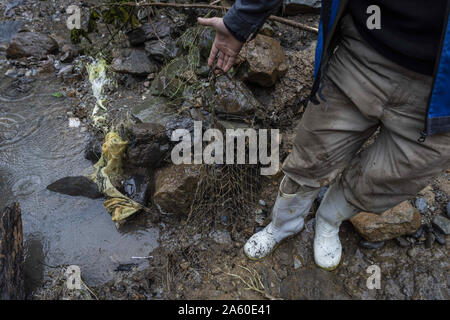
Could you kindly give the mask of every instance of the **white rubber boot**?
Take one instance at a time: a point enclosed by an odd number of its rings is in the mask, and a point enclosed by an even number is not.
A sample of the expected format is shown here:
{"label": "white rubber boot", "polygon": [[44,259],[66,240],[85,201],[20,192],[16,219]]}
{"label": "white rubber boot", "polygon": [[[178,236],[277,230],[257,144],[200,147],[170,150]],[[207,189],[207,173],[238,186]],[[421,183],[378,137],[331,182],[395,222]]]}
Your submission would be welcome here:
{"label": "white rubber boot", "polygon": [[343,191],[338,182],[330,186],[316,213],[316,224],[314,242],[314,255],[315,263],[320,267],[326,270],[331,271],[337,268],[340,262],[342,253],[342,248],[339,236],[339,228],[343,220],[349,219],[360,211],[345,200]]}
{"label": "white rubber boot", "polygon": [[252,260],[258,260],[263,258],[270,254],[282,240],[294,235],[302,230],[304,225],[304,219],[308,213],[313,202],[318,195],[319,189],[304,193],[290,194],[286,194],[281,191],[285,178],[283,178],[278,195],[272,213],[272,221],[262,230],[251,237],[246,243],[244,247],[244,252],[247,257]]}

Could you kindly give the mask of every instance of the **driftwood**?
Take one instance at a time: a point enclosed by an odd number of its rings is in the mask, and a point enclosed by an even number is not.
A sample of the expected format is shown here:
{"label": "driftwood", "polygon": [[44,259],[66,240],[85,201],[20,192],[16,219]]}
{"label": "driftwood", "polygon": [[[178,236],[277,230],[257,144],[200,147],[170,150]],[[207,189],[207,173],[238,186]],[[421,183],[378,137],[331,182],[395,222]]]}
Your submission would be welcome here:
{"label": "driftwood", "polygon": [[23,260],[24,262],[21,211],[19,203],[14,203],[11,207],[7,207],[0,212],[0,300],[11,300],[24,299],[25,297]]}
{"label": "driftwood", "polygon": [[[148,2],[123,2],[121,3],[111,3],[106,5],[125,5],[137,7],[144,7],[148,6],[159,7],[189,8],[207,9],[220,10],[227,10],[231,7],[226,6],[222,6],[207,4],[200,4],[196,3],[192,4],[172,3]],[[275,21],[298,28],[303,30],[312,32],[318,35],[318,29],[295,21],[272,15],[267,19]],[[104,5],[100,5],[101,6],[106,6]],[[215,1],[212,3],[216,3]]]}

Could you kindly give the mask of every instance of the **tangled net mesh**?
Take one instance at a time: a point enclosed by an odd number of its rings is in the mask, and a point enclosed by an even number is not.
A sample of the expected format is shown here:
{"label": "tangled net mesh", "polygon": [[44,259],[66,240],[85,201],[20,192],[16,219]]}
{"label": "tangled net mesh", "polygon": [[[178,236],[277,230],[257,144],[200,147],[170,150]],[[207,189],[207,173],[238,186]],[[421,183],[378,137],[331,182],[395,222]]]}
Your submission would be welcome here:
{"label": "tangled net mesh", "polygon": [[200,172],[200,177],[191,207],[186,225],[194,228],[197,233],[208,233],[213,229],[225,229],[229,231],[234,235],[241,232],[253,224],[255,204],[257,200],[257,196],[261,185],[259,169],[258,165],[232,164],[227,165],[202,165]]}

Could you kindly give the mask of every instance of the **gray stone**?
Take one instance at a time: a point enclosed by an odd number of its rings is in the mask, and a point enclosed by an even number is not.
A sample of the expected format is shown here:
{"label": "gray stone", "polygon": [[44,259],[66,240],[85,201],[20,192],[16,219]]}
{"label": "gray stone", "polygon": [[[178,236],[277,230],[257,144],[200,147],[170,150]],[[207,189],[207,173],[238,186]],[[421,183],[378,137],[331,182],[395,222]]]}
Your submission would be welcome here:
{"label": "gray stone", "polygon": [[415,206],[419,211],[422,215],[426,213],[428,209],[428,206],[426,200],[424,198],[420,197],[421,198],[417,198],[415,202]]}
{"label": "gray stone", "polygon": [[150,61],[145,51],[141,49],[128,48],[115,51],[113,55],[114,58],[112,62],[111,66],[114,71],[118,73],[125,73],[137,75],[146,75],[157,71],[157,67],[154,63]]}
{"label": "gray stone", "polygon": [[8,58],[16,58],[27,57],[31,56],[40,58],[50,53],[52,53],[58,50],[58,46],[56,41],[52,38],[47,35],[35,32],[23,32],[15,35],[11,40],[8,47],[6,52]]}
{"label": "gray stone", "polygon": [[74,177],[65,177],[47,186],[47,189],[51,191],[68,195],[73,196],[80,196],[87,197],[93,199],[99,198],[103,196],[98,190],[97,184],[89,178],[82,176],[78,176]]}
{"label": "gray stone", "polygon": [[209,236],[212,240],[218,244],[227,245],[232,243],[232,240],[229,232],[222,230],[213,230],[209,235]]}
{"label": "gray stone", "polygon": [[245,115],[254,114],[257,110],[262,108],[261,104],[256,99],[251,92],[242,81],[236,80],[231,81],[225,76],[220,76],[216,81],[215,95],[213,98],[215,102],[215,111],[219,113],[223,113],[237,115]]}
{"label": "gray stone", "polygon": [[156,61],[163,62],[169,61],[175,58],[181,54],[181,49],[177,47],[176,42],[168,38],[158,40],[154,40],[145,42],[145,49],[149,56],[156,60]]}
{"label": "gray stone", "polygon": [[171,31],[171,25],[169,19],[162,19],[158,21],[153,21],[151,25],[148,23],[143,24],[142,26],[131,31],[127,34],[129,41],[132,46],[138,46],[149,40],[155,40],[163,38],[170,35]]}
{"label": "gray stone", "polygon": [[447,217],[449,217],[450,219],[450,202],[448,202],[446,207],[446,211]]}
{"label": "gray stone", "polygon": [[21,21],[7,21],[3,22],[0,22],[0,43],[7,43],[20,31],[23,26],[23,22]]}
{"label": "gray stone", "polygon": [[446,235],[449,235],[450,233],[450,220],[440,215],[436,215],[433,219],[432,222],[433,226],[435,226],[438,230]]}

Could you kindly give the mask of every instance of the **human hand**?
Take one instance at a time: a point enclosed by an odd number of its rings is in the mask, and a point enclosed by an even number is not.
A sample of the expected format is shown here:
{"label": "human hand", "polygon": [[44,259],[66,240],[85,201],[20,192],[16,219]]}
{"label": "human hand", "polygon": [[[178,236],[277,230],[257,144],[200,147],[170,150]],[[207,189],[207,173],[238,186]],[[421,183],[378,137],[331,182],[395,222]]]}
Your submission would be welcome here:
{"label": "human hand", "polygon": [[208,61],[208,66],[212,67],[217,55],[218,59],[216,66],[221,69],[225,72],[229,71],[233,65],[244,43],[236,39],[229,31],[223,22],[223,19],[215,17],[216,18],[198,18],[198,23],[205,26],[210,26],[214,28],[216,32],[216,35],[213,43]]}

